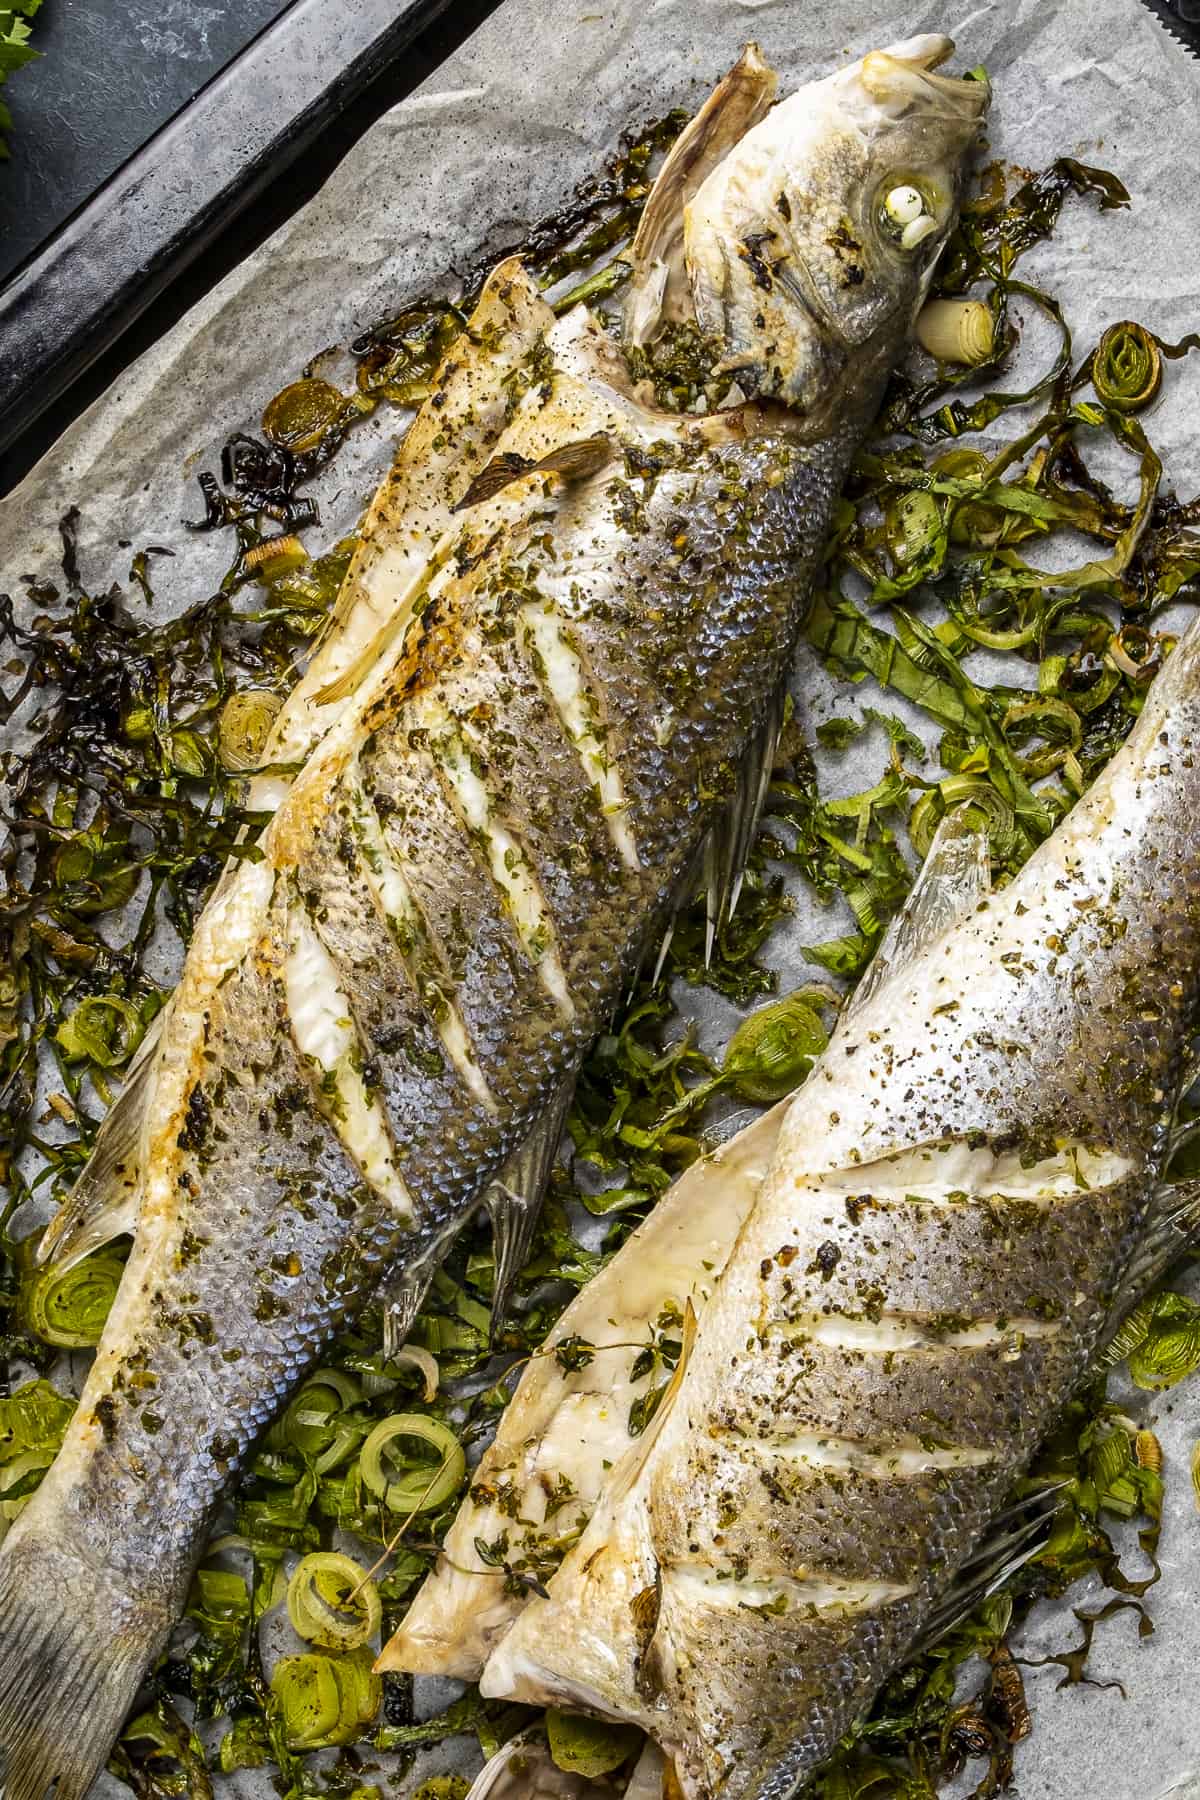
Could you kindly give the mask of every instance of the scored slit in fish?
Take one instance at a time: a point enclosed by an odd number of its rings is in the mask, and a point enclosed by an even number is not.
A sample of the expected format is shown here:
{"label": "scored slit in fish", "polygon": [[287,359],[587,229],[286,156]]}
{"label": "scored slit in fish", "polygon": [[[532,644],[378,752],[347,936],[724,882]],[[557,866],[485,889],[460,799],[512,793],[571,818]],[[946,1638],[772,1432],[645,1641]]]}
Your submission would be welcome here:
{"label": "scored slit in fish", "polygon": [[[498,268],[411,431],[416,442],[377,496],[328,642],[275,730],[269,754],[308,757],[295,781],[254,790],[275,811],[256,860],[229,871],[201,920],[163,1027],[45,1249],[63,1259],[136,1221],[135,1247],[63,1451],[0,1550],[0,1741],[6,1754],[6,1800],[78,1800],[109,1750],[125,1709],[177,1618],[216,1506],[255,1439],[337,1330],[386,1284],[401,1284],[403,1313],[480,1201],[512,1218],[500,1172],[560,1110],[581,1058],[682,898],[725,795],[762,790],[747,755],[764,755],[831,508],[954,222],[964,160],[988,100],[986,84],[930,75],[950,46],[926,37],[840,72],[836,107],[794,99],[767,113],[775,80],[753,50],[727,78],[662,174],[630,282],[642,339],[691,302],[737,388],[727,409],[681,418],[633,387],[619,344],[582,306],[556,321],[517,264]],[[889,231],[884,200],[899,176],[922,184],[930,228],[919,245]]]}

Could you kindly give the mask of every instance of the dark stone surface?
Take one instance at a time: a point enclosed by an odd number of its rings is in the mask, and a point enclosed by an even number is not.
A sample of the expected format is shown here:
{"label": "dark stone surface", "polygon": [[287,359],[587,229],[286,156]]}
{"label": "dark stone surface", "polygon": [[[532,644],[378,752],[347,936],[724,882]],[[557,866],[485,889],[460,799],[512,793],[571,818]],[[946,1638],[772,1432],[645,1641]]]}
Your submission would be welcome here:
{"label": "dark stone surface", "polygon": [[4,92],[15,118],[10,140],[12,161],[0,165],[0,279],[4,278],[264,26],[284,10],[284,0],[45,0],[33,24],[33,44],[45,54],[9,79]]}

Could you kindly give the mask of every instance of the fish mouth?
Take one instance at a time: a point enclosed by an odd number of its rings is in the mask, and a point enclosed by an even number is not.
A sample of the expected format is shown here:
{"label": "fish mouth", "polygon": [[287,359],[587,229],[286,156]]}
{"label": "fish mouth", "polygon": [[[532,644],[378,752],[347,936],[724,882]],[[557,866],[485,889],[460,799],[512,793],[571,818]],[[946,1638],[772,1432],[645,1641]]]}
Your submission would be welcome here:
{"label": "fish mouth", "polygon": [[944,76],[934,72],[955,52],[954,40],[938,34],[924,34],[866,54],[858,68],[859,79],[871,100],[893,120],[921,111],[934,113],[943,119],[973,126],[985,114],[991,99],[990,85],[982,73],[963,77]]}

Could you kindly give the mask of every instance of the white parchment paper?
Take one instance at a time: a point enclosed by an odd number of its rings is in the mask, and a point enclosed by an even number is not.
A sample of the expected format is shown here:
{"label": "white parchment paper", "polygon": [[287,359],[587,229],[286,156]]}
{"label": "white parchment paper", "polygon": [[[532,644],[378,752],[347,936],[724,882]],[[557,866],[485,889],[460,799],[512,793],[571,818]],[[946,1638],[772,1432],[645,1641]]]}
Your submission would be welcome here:
{"label": "white parchment paper", "polygon": [[[878,44],[931,29],[955,36],[965,66],[986,63],[997,93],[988,133],[993,154],[1033,169],[1064,153],[1114,169],[1132,190],[1133,209],[1101,218],[1090,203],[1067,203],[1055,241],[1032,254],[1025,266],[1062,296],[1081,344],[1115,318],[1131,316],[1174,338],[1200,321],[1200,69],[1134,0],[914,0],[905,8],[893,0],[511,0],[418,91],[370,129],[319,194],[117,381],[0,507],[0,585],[17,590],[24,574],[54,575],[58,518],[69,504],[82,508],[81,569],[90,588],[127,577],[131,545],[167,544],[176,556],[154,562],[157,610],[170,615],[212,590],[229,557],[224,534],[192,536],[180,521],[201,511],[194,473],[216,465],[221,444],[233,430],[255,430],[263,404],[314,355],[351,337],[483,247],[515,238],[603,162],[625,127],[700,98],[753,35],[792,86]],[[1162,1544],[1163,1580],[1148,1597],[1157,1633],[1139,1644],[1132,1614],[1100,1629],[1094,1670],[1126,1688],[1056,1690],[1057,1667],[1028,1672],[1037,1730],[1018,1755],[1017,1792],[1027,1800],[1150,1800],[1199,1796],[1200,1528],[1186,1471],[1200,1416],[1195,1381],[1160,1400],[1131,1395],[1130,1411],[1158,1428],[1167,1458],[1168,1496]],[[323,525],[308,535],[316,548],[353,526],[386,466],[402,419],[383,410],[359,429],[317,486]],[[1150,427],[1172,483],[1188,497],[1200,486],[1200,368],[1174,364]],[[802,977],[799,948],[846,927],[798,891],[796,913],[770,946],[785,985]],[[851,792],[878,778],[884,745],[872,732],[840,756],[820,758],[827,792]],[[812,722],[879,696],[837,687],[805,656],[794,684]],[[1072,1642],[1079,1631],[1066,1605],[1039,1607],[1021,1638],[1033,1658]],[[733,1009],[686,994],[713,1048],[728,1034]],[[445,1761],[424,1758],[399,1793]],[[238,1791],[266,1796],[266,1782],[239,1776]]]}

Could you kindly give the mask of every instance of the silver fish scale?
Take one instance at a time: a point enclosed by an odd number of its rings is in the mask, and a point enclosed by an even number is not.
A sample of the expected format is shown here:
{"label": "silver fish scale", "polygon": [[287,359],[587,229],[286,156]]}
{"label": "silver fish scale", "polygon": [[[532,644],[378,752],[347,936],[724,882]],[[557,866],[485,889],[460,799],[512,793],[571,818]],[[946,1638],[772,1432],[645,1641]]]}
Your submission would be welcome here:
{"label": "silver fish scale", "polygon": [[[530,960],[522,956],[515,932],[476,844],[471,841],[425,753],[415,757],[405,743],[381,741],[363,760],[364,787],[383,820],[387,843],[404,862],[413,897],[443,973],[442,987],[460,1012],[487,1084],[496,1096],[507,1093],[514,1078],[506,1023],[518,1008],[532,1008],[539,1017],[547,1003]],[[441,1081],[446,1120],[453,1132],[454,1109],[465,1101],[460,1084],[443,1073]],[[405,1179],[417,1190],[439,1183],[439,1168],[406,1169]],[[384,965],[392,983],[404,978],[397,950],[393,950],[390,966]],[[403,1140],[416,1146],[430,1126],[415,1120],[416,1136]],[[345,972],[348,993],[354,1001],[356,976],[349,967]],[[452,1172],[446,1198],[451,1202],[457,1171]],[[408,1079],[401,1063],[397,1079],[402,1090]],[[387,1054],[375,1036],[371,1047]],[[336,928],[328,934],[336,949]]]}
{"label": "silver fish scale", "polygon": [[[864,1503],[881,1496],[878,1478],[801,1466],[785,1453],[773,1453],[769,1444],[739,1474],[741,1480],[731,1481],[729,1468],[715,1455],[701,1451],[693,1460],[697,1502],[689,1520],[690,1542],[720,1537],[729,1566],[745,1565],[786,1575],[800,1566],[818,1569],[832,1581],[906,1583],[914,1576],[914,1543],[923,1544],[926,1560],[933,1566],[946,1551],[952,1530],[977,1507],[992,1504],[998,1484],[995,1469],[936,1470],[906,1483],[893,1483],[886,1491],[886,1504],[872,1509],[865,1531],[846,1506],[848,1488]],[[754,1483],[769,1494],[772,1504],[767,1522],[757,1516],[750,1527],[747,1509]]]}
{"label": "silver fish scale", "polygon": [[[356,772],[343,775],[292,874],[279,874],[267,931],[211,1002],[204,1070],[189,1100],[173,1251],[158,1257],[150,1327],[129,1345],[109,1396],[96,1408],[103,1440],[76,1491],[80,1526],[143,1595],[151,1568],[162,1603],[160,1638],[180,1604],[208,1518],[247,1449],[336,1330],[375,1292],[388,1266],[428,1259],[463,1220],[609,1014],[643,938],[673,900],[722,786],[791,653],[806,585],[848,446],[807,451],[769,431],[699,455],[694,492],[653,498],[618,553],[620,607],[590,616],[578,589],[571,623],[609,725],[642,867],[632,871],[611,854],[592,856],[604,827],[561,726],[513,666],[520,653],[504,635],[480,659],[462,658],[462,622],[373,709],[358,771],[390,845],[402,859],[427,941],[403,955],[371,896],[362,847],[353,830]],[[334,962],[363,1044],[364,1066],[397,1141],[397,1167],[416,1204],[416,1226],[406,1230],[364,1180],[320,1110],[320,1074],[296,1051],[281,977],[291,905],[303,907]],[[540,985],[479,846],[457,815],[424,733],[410,734],[417,698],[433,696],[480,735],[480,774],[523,847],[550,909],[574,1010],[567,1019]],[[433,967],[460,1013],[496,1110],[473,1098],[437,1046],[436,1003],[421,983]],[[649,694],[674,711],[677,728],[664,746],[646,713]],[[529,601],[533,573],[510,593],[500,582],[501,615]],[[551,830],[556,818],[587,856],[573,856]],[[686,543],[680,543],[679,505],[692,506]],[[428,620],[427,646],[449,628]]]}
{"label": "silver fish scale", "polygon": [[316,840],[306,872],[312,912],[324,911],[327,927],[324,933],[343,993],[353,993],[354,1016],[363,1045],[368,1047],[368,1084],[382,1092],[397,1143],[404,1143],[433,1122],[438,1133],[463,1127],[464,1096],[444,1079],[444,1052],[431,1015],[438,1007],[430,987],[448,978],[427,944],[416,943],[401,961],[396,938],[371,895],[364,876],[359,848],[345,820],[333,811]]}
{"label": "silver fish scale", "polygon": [[[718,1429],[732,1433],[741,1429],[773,1439],[782,1424],[834,1437],[894,1442],[917,1428],[942,1441],[987,1448],[999,1432],[1013,1429],[1022,1417],[1021,1395],[1014,1391],[1010,1348],[1001,1345],[966,1354],[950,1349],[917,1357],[893,1356],[881,1370],[878,1358],[817,1344],[780,1342],[770,1357],[742,1370],[736,1394],[723,1399],[713,1415]],[[1057,1371],[1058,1355],[1042,1340],[1024,1345],[1019,1372],[1020,1381],[1031,1386],[1048,1382]]]}
{"label": "silver fish scale", "polygon": [[[641,529],[624,535],[612,557],[610,533],[592,552],[616,573],[615,591],[590,607],[588,573],[573,574],[570,561],[538,571],[576,632],[609,720],[644,869],[657,875],[664,900],[702,834],[696,827],[709,790],[696,771],[710,778],[732,768],[791,657],[794,627],[850,446],[845,439],[807,450],[781,431],[769,430],[701,453],[687,479],[667,473],[654,484]],[[670,735],[647,728],[665,719]]]}
{"label": "silver fish scale", "polygon": [[[875,1197],[868,1186],[864,1192],[832,1196],[818,1223],[836,1245],[838,1259],[821,1275],[820,1307],[834,1313],[869,1316],[878,1311],[934,1315],[950,1330],[980,1318],[1035,1316],[1061,1318],[1064,1295],[1099,1287],[1122,1246],[1128,1208],[1122,1203],[1098,1210],[1095,1194],[1086,1189],[1049,1207],[1006,1195],[962,1197],[942,1205],[885,1194]],[[767,1272],[764,1288],[776,1317],[786,1320],[807,1303],[793,1277],[794,1265],[777,1263]]]}
{"label": "silver fish scale", "polygon": [[[487,645],[464,683],[468,691],[460,702],[468,728],[473,728],[473,757],[498,813],[527,851],[559,940],[568,945],[582,941],[594,926],[596,912],[621,877],[616,848],[574,744],[569,740],[524,647],[513,635]],[[568,962],[568,985],[574,990],[576,975]],[[618,767],[623,760],[615,744],[610,751]]]}

